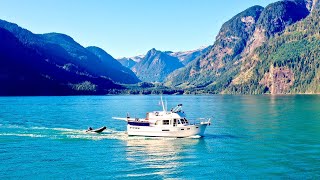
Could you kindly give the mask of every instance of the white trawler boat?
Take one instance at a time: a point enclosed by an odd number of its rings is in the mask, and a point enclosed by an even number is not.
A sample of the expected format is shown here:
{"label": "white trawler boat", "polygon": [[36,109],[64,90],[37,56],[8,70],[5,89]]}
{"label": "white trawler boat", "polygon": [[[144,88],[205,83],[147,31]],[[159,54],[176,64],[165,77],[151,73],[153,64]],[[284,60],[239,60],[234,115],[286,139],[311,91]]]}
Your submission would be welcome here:
{"label": "white trawler boat", "polygon": [[165,110],[164,104],[161,97],[161,102],[163,111],[155,111],[146,113],[146,118],[130,118],[128,114],[126,118],[113,117],[113,119],[123,120],[127,121],[127,131],[128,135],[137,136],[160,137],[182,137],[199,136],[203,136],[206,128],[210,123],[210,119],[194,121],[192,122],[187,119],[186,118],[185,114],[182,110],[182,104],[177,105],[176,107],[169,111]]}

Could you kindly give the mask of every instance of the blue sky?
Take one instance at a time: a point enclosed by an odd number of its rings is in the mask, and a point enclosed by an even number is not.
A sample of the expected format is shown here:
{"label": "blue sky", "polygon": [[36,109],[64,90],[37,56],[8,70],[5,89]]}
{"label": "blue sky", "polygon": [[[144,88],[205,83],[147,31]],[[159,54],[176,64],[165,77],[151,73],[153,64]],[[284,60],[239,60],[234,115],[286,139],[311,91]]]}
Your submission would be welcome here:
{"label": "blue sky", "polygon": [[238,13],[254,5],[265,6],[277,0],[0,0],[0,19],[16,23],[21,26],[35,33],[60,32],[69,35],[82,45],[85,46],[94,45],[102,48],[116,58],[118,57],[133,56],[146,53],[149,49],[154,48],[161,50],[181,51],[195,49],[201,46],[213,44],[215,37],[223,23]]}

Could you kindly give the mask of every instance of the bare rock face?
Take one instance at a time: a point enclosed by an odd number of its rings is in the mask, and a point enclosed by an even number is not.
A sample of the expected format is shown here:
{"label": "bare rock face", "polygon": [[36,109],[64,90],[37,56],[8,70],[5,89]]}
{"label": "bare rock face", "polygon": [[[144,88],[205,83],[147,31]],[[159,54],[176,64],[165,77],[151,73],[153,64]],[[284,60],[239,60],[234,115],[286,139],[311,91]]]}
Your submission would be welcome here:
{"label": "bare rock face", "polygon": [[215,43],[211,50],[206,57],[200,60],[200,72],[206,72],[210,71],[215,75],[219,74],[220,69],[224,68],[228,62],[232,60],[235,56],[242,52],[246,44],[246,42],[253,33],[255,29],[257,20],[258,20],[260,14],[263,10],[263,8],[258,6],[254,6],[240,13],[224,24],[220,30]]}
{"label": "bare rock face", "polygon": [[291,69],[290,69],[287,67],[275,67],[271,66],[269,72],[267,72],[264,76],[264,77],[259,83],[266,86],[269,90],[270,90],[271,94],[282,94],[289,93],[290,87],[293,85],[294,81],[294,74]]}
{"label": "bare rock face", "polygon": [[312,11],[313,1],[314,0],[305,0],[306,6],[306,7],[310,13],[311,9]]}
{"label": "bare rock face", "polygon": [[256,22],[255,18],[251,16],[245,16],[247,17],[242,17],[241,20],[244,24],[245,23],[246,26],[245,31],[248,32],[249,32],[252,27],[253,27]]}
{"label": "bare rock face", "polygon": [[252,76],[253,70],[257,63],[260,59],[257,54],[254,53],[255,49],[259,47],[268,40],[268,39],[265,34],[266,30],[261,27],[257,27],[254,32],[250,39],[248,41],[246,46],[241,55],[242,58],[234,64],[236,65],[241,62],[240,73],[233,79],[232,84],[236,85],[248,82]]}
{"label": "bare rock face", "polygon": [[320,7],[320,1],[318,0],[313,0],[312,3],[312,7],[311,11],[313,11],[315,9]]}
{"label": "bare rock face", "polygon": [[264,29],[261,27],[257,27],[254,32],[253,35],[248,42],[246,47],[244,51],[244,54],[247,55],[251,54],[256,48],[261,46],[267,39],[265,35],[265,29]]}
{"label": "bare rock face", "polygon": [[185,68],[177,70],[174,74],[169,75],[168,80],[171,84],[176,85],[183,84],[187,84],[191,86],[204,86],[213,83],[216,79],[220,78],[225,71],[231,66],[232,68],[236,57],[242,52],[246,45],[246,43],[252,35],[256,26],[258,18],[263,10],[263,7],[259,6],[253,6],[238,14],[225,23],[223,25],[220,30],[215,42],[210,50],[204,55],[196,59],[187,65]]}
{"label": "bare rock face", "polygon": [[[279,34],[283,33],[283,30],[288,26],[307,15],[306,8],[303,6],[307,6],[307,0],[295,0],[289,1],[278,2],[271,4],[265,8],[258,20],[258,23],[252,35],[247,42],[246,46],[241,54],[241,59],[236,62],[235,65],[240,64],[240,73],[233,79],[232,84],[235,85],[242,84],[250,81],[250,77],[252,76],[253,70],[257,64],[261,60],[255,52],[256,49],[261,46],[277,33]],[[300,13],[295,13],[292,9],[296,9]]]}

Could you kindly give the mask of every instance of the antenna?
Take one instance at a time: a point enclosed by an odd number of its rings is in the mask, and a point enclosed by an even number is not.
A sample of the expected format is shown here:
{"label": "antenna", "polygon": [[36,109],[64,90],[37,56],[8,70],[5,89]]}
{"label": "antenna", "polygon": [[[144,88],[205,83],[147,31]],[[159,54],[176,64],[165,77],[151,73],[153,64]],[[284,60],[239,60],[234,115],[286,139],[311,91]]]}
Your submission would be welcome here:
{"label": "antenna", "polygon": [[165,98],[166,110],[167,111],[168,110],[167,105],[167,99]]}
{"label": "antenna", "polygon": [[161,101],[162,107],[164,112],[166,112],[164,105],[164,103],[162,97],[162,93],[161,96]]}

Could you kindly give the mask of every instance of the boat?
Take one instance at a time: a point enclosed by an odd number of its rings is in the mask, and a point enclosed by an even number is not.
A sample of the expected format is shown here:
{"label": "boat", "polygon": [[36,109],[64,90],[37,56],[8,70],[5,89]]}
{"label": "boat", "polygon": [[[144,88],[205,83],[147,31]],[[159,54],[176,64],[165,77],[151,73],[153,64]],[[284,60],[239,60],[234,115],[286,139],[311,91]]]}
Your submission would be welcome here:
{"label": "boat", "polygon": [[97,129],[92,129],[91,127],[87,130],[86,131],[86,132],[99,133],[103,132],[106,128],[105,126]]}
{"label": "boat", "polygon": [[127,122],[127,134],[130,136],[134,136],[157,137],[175,137],[180,138],[196,136],[204,136],[204,133],[207,126],[210,125],[210,119],[200,119],[195,121],[187,120],[186,115],[182,109],[182,104],[178,104],[175,108],[172,108],[169,112],[165,107],[161,96],[162,111],[147,112],[145,118],[130,118],[128,113],[126,118],[114,117],[112,119],[123,120]]}

